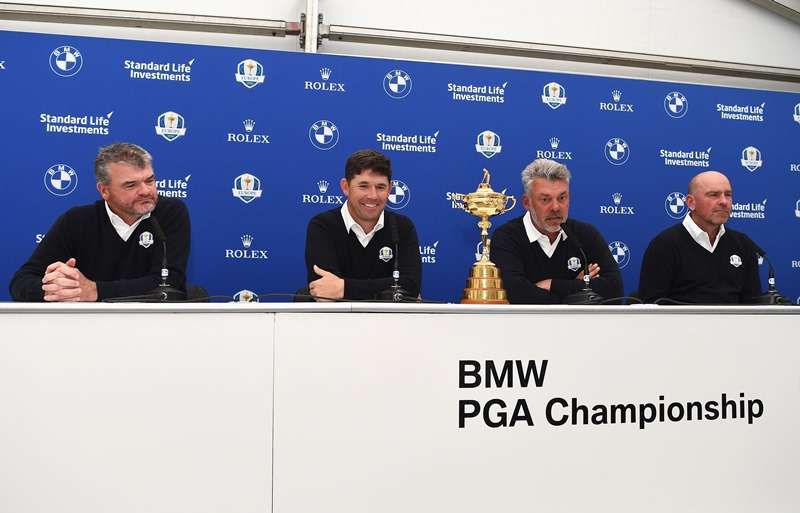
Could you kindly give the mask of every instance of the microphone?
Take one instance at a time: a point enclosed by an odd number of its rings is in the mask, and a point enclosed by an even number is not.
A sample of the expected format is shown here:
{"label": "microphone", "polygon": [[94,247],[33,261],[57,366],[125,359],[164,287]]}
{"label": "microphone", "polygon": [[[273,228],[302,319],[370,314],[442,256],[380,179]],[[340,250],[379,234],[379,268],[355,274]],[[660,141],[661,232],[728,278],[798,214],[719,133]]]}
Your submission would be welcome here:
{"label": "microphone", "polygon": [[581,254],[583,263],[583,287],[580,291],[570,294],[564,298],[565,304],[593,305],[600,304],[604,298],[593,291],[590,285],[589,264],[586,254],[580,242],[568,228],[565,222],[560,226],[567,236],[567,241],[572,240],[574,245]]}
{"label": "microphone", "polygon": [[161,241],[162,245],[161,278],[161,283],[154,289],[150,293],[158,297],[155,301],[159,302],[173,300],[182,300],[186,298],[185,292],[170,285],[167,281],[169,274],[167,256],[167,238],[160,224],[155,216],[151,215],[149,219],[154,232]]}
{"label": "microphone", "polygon": [[750,240],[751,243],[756,254],[761,257],[767,262],[769,271],[768,278],[768,288],[767,292],[752,298],[751,301],[753,304],[768,305],[786,305],[791,304],[789,300],[777,291],[775,276],[775,271],[773,266],[765,251],[758,246],[754,241]]}
{"label": "microphone", "polygon": [[400,276],[399,267],[399,235],[396,220],[393,216],[386,216],[389,225],[392,241],[394,248],[394,259],[392,277],[394,282],[391,286],[380,293],[380,299],[395,302],[402,302],[408,300],[408,293],[401,285],[399,281]]}

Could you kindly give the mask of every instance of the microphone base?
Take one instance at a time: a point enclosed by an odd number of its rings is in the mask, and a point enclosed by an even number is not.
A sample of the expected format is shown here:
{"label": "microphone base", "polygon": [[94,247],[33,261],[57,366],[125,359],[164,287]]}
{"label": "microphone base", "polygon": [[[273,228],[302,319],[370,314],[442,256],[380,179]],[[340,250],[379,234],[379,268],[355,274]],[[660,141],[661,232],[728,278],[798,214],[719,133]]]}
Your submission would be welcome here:
{"label": "microphone base", "polygon": [[599,295],[589,288],[586,288],[565,297],[564,301],[566,304],[579,305],[599,305],[603,301],[603,297]]}
{"label": "microphone base", "polygon": [[392,285],[391,287],[383,291],[379,294],[378,299],[385,301],[398,302],[414,302],[417,300],[414,298],[410,298],[406,290],[399,285]]}
{"label": "microphone base", "polygon": [[153,295],[154,299],[145,302],[155,302],[178,301],[186,299],[186,293],[183,291],[167,284],[162,284],[147,293]]}
{"label": "microphone base", "polygon": [[751,304],[760,305],[791,305],[791,302],[787,298],[776,291],[770,291],[766,293],[755,297],[751,299]]}

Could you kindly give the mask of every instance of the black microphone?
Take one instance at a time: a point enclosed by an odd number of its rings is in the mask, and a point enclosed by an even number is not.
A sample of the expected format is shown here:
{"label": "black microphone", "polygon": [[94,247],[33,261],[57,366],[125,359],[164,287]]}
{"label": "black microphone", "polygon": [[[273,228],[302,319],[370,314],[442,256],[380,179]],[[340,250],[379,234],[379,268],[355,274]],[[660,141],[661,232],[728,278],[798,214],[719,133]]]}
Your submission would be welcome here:
{"label": "black microphone", "polygon": [[773,266],[765,251],[758,246],[754,241],[750,240],[751,243],[756,254],[761,257],[767,262],[769,271],[768,276],[768,288],[767,292],[752,298],[751,301],[753,304],[768,305],[787,305],[791,303],[786,297],[779,293],[776,287],[775,271]]}
{"label": "black microphone", "polygon": [[593,291],[590,285],[589,263],[585,252],[579,240],[567,227],[566,222],[561,225],[561,228],[567,236],[567,241],[572,240],[574,245],[581,254],[583,263],[583,287],[580,291],[570,294],[564,298],[566,304],[594,305],[599,304],[603,301],[603,297]]}
{"label": "black microphone", "polygon": [[186,298],[185,292],[172,286],[167,282],[169,275],[167,255],[167,238],[160,224],[155,216],[151,215],[149,219],[154,232],[161,241],[162,245],[161,278],[161,283],[154,289],[150,293],[154,294],[158,297],[157,301],[182,300]]}
{"label": "black microphone", "polygon": [[391,286],[380,293],[380,299],[395,302],[399,302],[408,301],[408,293],[401,285],[399,281],[400,276],[399,267],[399,235],[396,220],[393,216],[385,216],[389,225],[392,241],[394,248],[394,259],[392,277],[394,282]]}

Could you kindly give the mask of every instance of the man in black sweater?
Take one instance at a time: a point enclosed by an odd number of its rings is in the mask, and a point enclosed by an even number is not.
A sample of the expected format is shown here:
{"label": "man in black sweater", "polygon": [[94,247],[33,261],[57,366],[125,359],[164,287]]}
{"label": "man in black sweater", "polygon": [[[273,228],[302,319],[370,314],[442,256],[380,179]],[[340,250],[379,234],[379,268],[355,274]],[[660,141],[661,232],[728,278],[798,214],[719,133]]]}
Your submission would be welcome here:
{"label": "man in black sweater", "polygon": [[396,258],[399,265],[399,282],[409,297],[417,298],[421,285],[421,264],[418,239],[413,223],[408,217],[384,211],[391,184],[391,162],[383,154],[372,150],[361,150],[352,154],[345,164],[345,176],[339,183],[347,199],[343,206],[317,215],[308,223],[305,256],[310,295],[320,299],[374,299],[393,284],[392,274]]}
{"label": "man in black sweater", "polygon": [[9,288],[13,299],[19,301],[94,301],[117,297],[142,295],[152,290],[160,283],[162,247],[152,223],[158,219],[168,241],[169,284],[180,289],[185,288],[185,270],[189,252],[190,223],[187,208],[178,199],[158,198],[151,156],[146,150],[133,144],[117,143],[101,149],[95,161],[97,187],[102,199],[90,205],[74,207],[59,217],[28,260],[13,276]]}
{"label": "man in black sweater", "polygon": [[495,231],[491,243],[491,258],[501,270],[510,304],[545,304],[564,303],[567,296],[583,289],[583,258],[578,248],[582,247],[588,259],[588,269],[593,291],[606,299],[622,297],[622,280],[617,266],[602,235],[590,224],[568,219],[570,171],[563,164],[547,159],[537,159],[522,171],[523,194],[522,203],[528,213],[504,224]]}
{"label": "man in black sweater", "polygon": [[707,171],[694,176],[689,184],[686,202],[690,212],[681,223],[668,228],[653,239],[645,252],[641,268],[639,293],[644,302],[653,302],[663,298],[683,303],[716,304],[728,304],[749,303],[752,298],[761,294],[761,287],[755,245],[745,234],[726,228],[724,224],[730,216],[732,208],[732,189],[729,181],[721,172]]}

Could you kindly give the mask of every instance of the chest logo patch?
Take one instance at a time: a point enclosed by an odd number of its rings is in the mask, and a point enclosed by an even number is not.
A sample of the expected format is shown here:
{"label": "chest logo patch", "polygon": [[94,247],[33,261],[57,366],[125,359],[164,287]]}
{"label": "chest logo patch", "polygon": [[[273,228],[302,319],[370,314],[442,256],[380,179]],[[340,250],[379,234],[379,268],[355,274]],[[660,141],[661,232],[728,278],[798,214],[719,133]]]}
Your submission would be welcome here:
{"label": "chest logo patch", "polygon": [[385,246],[380,249],[380,250],[378,254],[378,258],[384,262],[386,262],[390,261],[393,257],[393,253],[391,248],[386,246]]}
{"label": "chest logo patch", "polygon": [[148,232],[149,231],[145,231],[140,234],[138,242],[140,246],[144,247],[146,249],[152,245],[154,241],[152,233]]}
{"label": "chest logo patch", "polygon": [[740,257],[736,254],[732,254],[730,257],[730,264],[736,268],[740,267],[742,265],[742,261]]}
{"label": "chest logo patch", "polygon": [[570,259],[569,257],[567,264],[567,268],[571,271],[576,271],[581,268],[581,263],[579,258],[575,257],[571,257]]}

